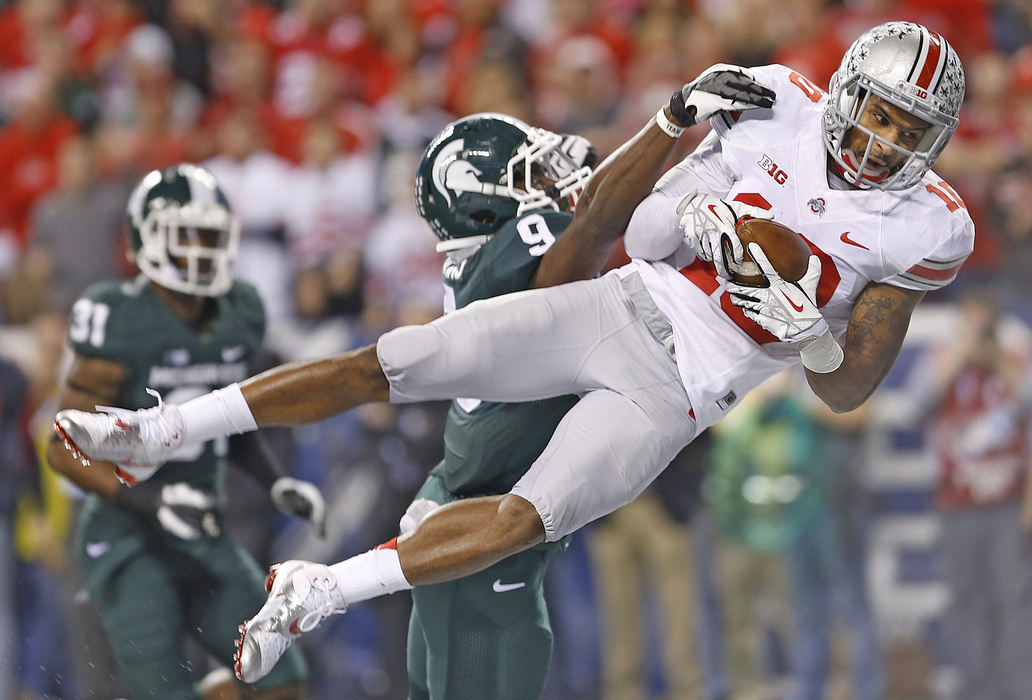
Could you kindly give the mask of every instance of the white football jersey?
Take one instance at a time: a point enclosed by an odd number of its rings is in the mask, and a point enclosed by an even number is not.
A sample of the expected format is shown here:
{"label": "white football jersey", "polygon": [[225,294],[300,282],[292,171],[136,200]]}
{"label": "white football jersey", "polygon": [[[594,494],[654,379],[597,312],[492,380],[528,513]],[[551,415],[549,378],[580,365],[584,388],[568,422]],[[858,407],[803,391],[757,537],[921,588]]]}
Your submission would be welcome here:
{"label": "white football jersey", "polygon": [[[662,215],[637,214],[627,233],[629,251],[635,237],[668,235],[678,220],[673,210],[684,195],[695,189],[773,211],[774,219],[800,233],[823,262],[817,303],[837,339],[844,335],[857,296],[872,281],[917,290],[934,290],[951,282],[973,247],[974,226],[958,194],[931,171],[919,185],[904,191],[837,189],[829,185],[828,160],[822,132],[822,112],[827,95],[803,76],[782,65],[751,68],[756,78],[777,92],[774,108],[719,114],[710,121],[714,129],[695,152],[666,174],[645,204]],[[749,320],[732,303],[712,264],[696,259],[688,244],[681,242],[673,254],[661,261],[634,260],[617,273],[623,275],[638,270],[659,308],[668,316],[674,328],[679,369],[701,428],[716,423],[739,398],[770,375],[798,361],[798,352]],[[647,226],[655,229],[660,222],[663,233],[642,233]]]}

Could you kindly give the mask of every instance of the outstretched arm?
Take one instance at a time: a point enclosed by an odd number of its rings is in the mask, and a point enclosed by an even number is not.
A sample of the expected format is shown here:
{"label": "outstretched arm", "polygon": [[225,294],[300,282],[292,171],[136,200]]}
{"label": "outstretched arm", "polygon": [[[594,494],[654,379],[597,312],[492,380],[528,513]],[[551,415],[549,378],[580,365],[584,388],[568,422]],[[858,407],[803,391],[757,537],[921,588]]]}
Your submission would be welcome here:
{"label": "outstretched arm", "polygon": [[860,406],[880,384],[895,361],[903,342],[913,310],[926,293],[881,283],[870,283],[861,293],[856,302],[848,326],[841,365],[834,371],[822,374],[806,369],[806,375],[811,389],[835,412],[845,412]]}
{"label": "outstretched arm", "polygon": [[[578,203],[578,208],[568,230],[546,253],[532,283],[533,287],[545,287],[591,277],[601,269],[611,246],[622,233],[636,205],[651,191],[676,140],[658,127],[652,119],[649,124],[604,162],[594,173]],[[374,345],[330,358],[292,363],[278,367],[243,381],[239,386],[258,426],[299,425],[317,421],[371,401],[386,401],[389,397],[389,387],[378,362]]]}
{"label": "outstretched arm", "polygon": [[[601,270],[613,244],[623,233],[635,208],[649,193],[662,173],[663,167],[677,140],[662,130],[653,118],[645,127],[605,160],[594,172],[579,200],[573,220],[567,230],[545,254],[530,286],[538,288],[589,278]],[[669,119],[669,107],[664,107],[665,111]]]}
{"label": "outstretched arm", "polygon": [[321,537],[326,535],[326,515],[325,502],[319,489],[315,484],[291,477],[270,444],[258,431],[236,435],[231,442],[230,449],[234,464],[268,490],[272,502],[280,511],[309,521]]}
{"label": "outstretched arm", "polygon": [[595,170],[579,201],[574,218],[566,232],[545,255],[531,286],[540,288],[591,277],[600,271],[614,242],[625,232],[636,208],[650,193],[661,175],[666,160],[682,131],[722,110],[742,110],[773,107],[775,93],[760,84],[746,68],[717,64],[683,86],[644,128],[609,157]]}

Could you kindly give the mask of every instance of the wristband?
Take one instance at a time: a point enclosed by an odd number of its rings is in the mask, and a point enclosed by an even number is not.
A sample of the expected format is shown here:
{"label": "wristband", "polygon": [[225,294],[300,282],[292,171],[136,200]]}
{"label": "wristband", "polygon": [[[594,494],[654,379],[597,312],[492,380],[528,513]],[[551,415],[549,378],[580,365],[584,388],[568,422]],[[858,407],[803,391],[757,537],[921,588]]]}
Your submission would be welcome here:
{"label": "wristband", "polygon": [[814,372],[823,374],[833,372],[842,364],[844,357],[843,350],[834,338],[829,328],[823,333],[815,338],[809,339],[800,343],[800,356],[804,367]]}
{"label": "wristband", "polygon": [[686,129],[682,127],[675,124],[668,119],[665,114],[665,108],[661,106],[656,115],[656,123],[658,127],[668,135],[676,139],[680,137]]}

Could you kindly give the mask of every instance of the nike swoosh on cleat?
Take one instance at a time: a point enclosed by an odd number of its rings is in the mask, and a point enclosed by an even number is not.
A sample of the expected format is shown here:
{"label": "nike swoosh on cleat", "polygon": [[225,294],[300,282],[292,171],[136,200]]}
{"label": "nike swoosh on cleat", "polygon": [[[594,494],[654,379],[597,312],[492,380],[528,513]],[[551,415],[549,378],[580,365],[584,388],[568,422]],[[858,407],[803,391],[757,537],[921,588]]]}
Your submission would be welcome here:
{"label": "nike swoosh on cleat", "polygon": [[289,632],[294,635],[302,635],[303,633],[300,629],[298,625],[300,618],[295,618],[290,624],[288,628]]}
{"label": "nike swoosh on cleat", "polygon": [[519,589],[526,586],[526,582],[521,582],[509,584],[503,584],[500,579],[497,579],[493,582],[492,587],[493,591],[497,593],[501,593]]}
{"label": "nike swoosh on cleat", "polygon": [[870,250],[868,247],[848,237],[850,232],[846,231],[841,234],[840,239],[843,242],[865,250]]}

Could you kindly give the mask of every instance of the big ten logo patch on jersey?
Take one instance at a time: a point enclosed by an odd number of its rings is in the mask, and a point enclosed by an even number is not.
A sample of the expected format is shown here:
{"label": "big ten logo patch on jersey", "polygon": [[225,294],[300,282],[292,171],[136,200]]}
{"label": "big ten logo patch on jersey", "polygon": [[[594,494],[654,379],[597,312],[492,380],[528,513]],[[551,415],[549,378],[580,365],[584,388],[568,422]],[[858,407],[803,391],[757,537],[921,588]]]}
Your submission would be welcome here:
{"label": "big ten logo patch on jersey", "polygon": [[768,154],[763,154],[757,164],[779,184],[783,185],[787,182],[789,175],[783,170],[777,165]]}

